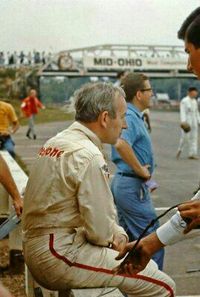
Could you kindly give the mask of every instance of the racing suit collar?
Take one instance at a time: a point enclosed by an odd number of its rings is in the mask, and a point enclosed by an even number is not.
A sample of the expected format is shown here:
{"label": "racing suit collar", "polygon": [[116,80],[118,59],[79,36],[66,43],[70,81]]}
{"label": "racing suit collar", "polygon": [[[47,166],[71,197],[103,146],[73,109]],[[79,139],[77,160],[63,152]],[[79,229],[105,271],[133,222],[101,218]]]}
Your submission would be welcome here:
{"label": "racing suit collar", "polygon": [[75,121],[71,126],[70,129],[74,130],[78,130],[82,132],[97,146],[101,152],[103,151],[103,147],[102,143],[98,137],[98,136],[85,126],[83,125],[79,122]]}

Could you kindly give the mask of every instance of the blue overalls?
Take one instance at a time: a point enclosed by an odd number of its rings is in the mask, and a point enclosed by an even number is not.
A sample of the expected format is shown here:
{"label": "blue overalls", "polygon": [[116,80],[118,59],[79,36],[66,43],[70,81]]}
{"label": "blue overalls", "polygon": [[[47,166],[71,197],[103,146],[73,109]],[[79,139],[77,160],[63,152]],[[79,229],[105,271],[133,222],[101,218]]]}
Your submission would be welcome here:
{"label": "blue overalls", "polygon": [[[119,221],[120,224],[125,230],[129,236],[130,241],[136,240],[145,228],[156,216],[155,210],[152,202],[148,188],[144,180],[137,176],[131,167],[126,163],[122,159],[114,147],[112,147],[112,160],[118,167],[112,182],[111,187],[118,213]],[[142,165],[150,164],[149,172],[152,174],[154,167],[153,153],[151,141],[149,134],[145,126],[142,118],[142,114],[135,106],[128,102],[128,107],[126,116],[126,120],[128,128],[123,131],[120,138],[126,141],[132,148],[137,158]],[[154,261],[158,264],[159,269],[162,270],[163,266],[164,249],[160,249],[153,257]],[[153,232],[158,228],[159,224],[158,223],[151,227],[147,233],[148,234]]]}

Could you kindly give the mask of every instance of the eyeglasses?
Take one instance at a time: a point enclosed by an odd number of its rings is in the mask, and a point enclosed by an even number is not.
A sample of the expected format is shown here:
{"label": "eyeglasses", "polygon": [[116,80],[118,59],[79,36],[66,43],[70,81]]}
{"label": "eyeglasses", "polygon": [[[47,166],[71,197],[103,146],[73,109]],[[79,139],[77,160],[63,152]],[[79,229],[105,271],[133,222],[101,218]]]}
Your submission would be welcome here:
{"label": "eyeglasses", "polygon": [[147,88],[143,89],[140,89],[141,92],[150,91],[152,91],[152,88]]}

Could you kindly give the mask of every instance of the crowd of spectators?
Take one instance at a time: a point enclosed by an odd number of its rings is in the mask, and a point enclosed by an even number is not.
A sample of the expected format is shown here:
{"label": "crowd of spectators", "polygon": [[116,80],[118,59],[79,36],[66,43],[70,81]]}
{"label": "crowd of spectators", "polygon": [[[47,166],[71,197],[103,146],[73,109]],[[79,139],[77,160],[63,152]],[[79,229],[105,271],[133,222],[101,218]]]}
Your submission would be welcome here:
{"label": "crowd of spectators", "polygon": [[52,55],[52,53],[50,52],[46,53],[45,51],[40,52],[35,50],[32,52],[30,51],[26,53],[24,51],[16,52],[18,51],[11,52],[7,51],[9,52],[0,51],[0,66],[4,66],[11,65],[9,66],[20,65],[28,65],[41,64],[45,64],[51,61]]}

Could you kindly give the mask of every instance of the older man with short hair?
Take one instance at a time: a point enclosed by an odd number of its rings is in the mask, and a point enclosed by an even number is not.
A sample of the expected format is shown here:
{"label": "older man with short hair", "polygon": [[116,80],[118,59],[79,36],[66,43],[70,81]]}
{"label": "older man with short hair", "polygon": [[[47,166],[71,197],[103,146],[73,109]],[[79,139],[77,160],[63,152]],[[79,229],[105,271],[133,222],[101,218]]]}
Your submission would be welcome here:
{"label": "older man with short hair", "polygon": [[106,83],[87,84],[75,93],[76,121],[68,128],[46,142],[40,151],[30,175],[24,198],[23,224],[24,254],[26,263],[35,279],[44,287],[54,290],[64,290],[68,288],[98,287],[111,286],[117,287],[129,296],[174,296],[174,282],[165,274],[157,269],[157,265],[152,261],[142,273],[137,275],[117,275],[113,277],[113,268],[119,263],[115,258],[125,247],[129,239],[123,228],[118,225],[112,194],[109,187],[109,170],[105,160],[102,145],[104,143],[115,144],[126,124],[125,120],[126,104],[124,91],[120,88]]}

